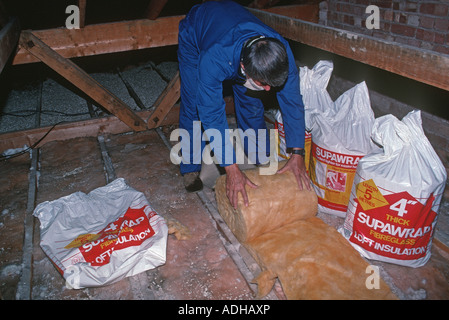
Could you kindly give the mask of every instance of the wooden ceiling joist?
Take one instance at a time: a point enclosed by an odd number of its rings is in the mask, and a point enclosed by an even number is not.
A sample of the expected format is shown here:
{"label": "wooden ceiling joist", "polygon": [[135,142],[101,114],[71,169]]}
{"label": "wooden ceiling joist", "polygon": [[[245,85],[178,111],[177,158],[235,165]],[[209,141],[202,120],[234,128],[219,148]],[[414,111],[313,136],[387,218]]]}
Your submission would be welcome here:
{"label": "wooden ceiling joist", "polygon": [[367,64],[376,67],[449,91],[449,55],[442,54],[393,42],[389,42],[365,35],[325,26],[256,9],[249,9],[266,24],[270,26],[286,38]]}
{"label": "wooden ceiling joist", "polygon": [[[116,134],[130,132],[129,127],[117,118],[113,116],[107,116],[99,118],[91,119],[61,124],[56,126],[51,131],[51,126],[11,132],[0,134],[0,154],[9,149],[21,148],[25,145],[32,146],[38,143],[35,147],[39,147],[51,141],[60,141],[82,137],[94,137],[105,134]],[[160,126],[176,124],[179,122],[179,104],[175,104],[165,118],[160,122]],[[226,113],[230,114],[234,113],[234,101],[232,97],[225,97],[226,109]],[[135,112],[140,117],[146,119],[151,115],[151,111],[145,110]],[[44,137],[46,138],[39,142]]]}

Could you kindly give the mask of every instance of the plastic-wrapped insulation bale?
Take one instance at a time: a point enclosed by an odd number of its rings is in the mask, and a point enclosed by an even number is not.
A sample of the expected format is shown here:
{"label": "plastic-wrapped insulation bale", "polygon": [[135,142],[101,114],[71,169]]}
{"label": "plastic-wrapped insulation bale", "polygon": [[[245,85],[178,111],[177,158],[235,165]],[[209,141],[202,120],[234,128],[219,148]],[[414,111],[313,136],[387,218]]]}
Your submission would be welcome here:
{"label": "plastic-wrapped insulation bale", "polygon": [[423,266],[431,257],[431,246],[439,208],[447,177],[444,166],[425,135],[422,128],[420,111],[412,111],[400,121],[392,115],[386,115],[376,119],[372,133],[372,139],[382,147],[362,158],[359,162],[342,233],[360,253],[367,258],[413,267]]}
{"label": "plastic-wrapped insulation bale", "polygon": [[165,263],[168,230],[165,220],[153,210],[143,193],[137,191],[127,185],[123,178],[119,178],[104,186],[96,189],[87,194],[77,192],[53,201],[46,201],[38,205],[33,213],[40,221],[41,238],[40,245],[44,251],[66,280],[67,287],[77,289],[81,288],[102,286],[156,267]]}
{"label": "plastic-wrapped insulation bale", "polygon": [[[355,173],[359,160],[374,148],[370,138],[371,130],[374,120],[374,114],[371,108],[368,90],[365,82],[361,82],[341,95],[335,102],[331,102],[326,90],[314,91],[318,95],[322,95],[321,99],[316,98],[311,104],[308,116],[308,124],[312,139],[310,155],[309,174],[318,197],[319,211],[343,217],[345,216]],[[321,73],[326,77],[330,77],[330,72]],[[330,66],[323,66],[323,68],[330,68]],[[307,92],[302,93],[307,96]]]}

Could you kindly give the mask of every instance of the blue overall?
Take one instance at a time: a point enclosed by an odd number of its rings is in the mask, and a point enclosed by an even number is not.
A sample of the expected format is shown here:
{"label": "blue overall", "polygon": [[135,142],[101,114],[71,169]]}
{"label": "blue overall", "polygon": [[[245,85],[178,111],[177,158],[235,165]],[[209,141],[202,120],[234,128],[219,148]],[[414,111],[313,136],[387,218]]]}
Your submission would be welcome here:
{"label": "blue overall", "polygon": [[[180,128],[187,130],[190,138],[190,159],[184,159],[180,164],[181,174],[201,171],[201,155],[206,142],[198,129],[200,120],[203,130],[213,129],[222,136],[221,144],[215,143],[214,156],[221,160],[220,166],[226,166],[235,163],[235,152],[230,141],[223,94],[223,81],[232,79],[236,119],[238,127],[244,131],[250,128],[254,129],[257,135],[259,129],[266,129],[263,104],[261,100],[250,95],[251,91],[242,85],[245,79],[241,79],[240,66],[241,52],[244,44],[250,38],[261,35],[278,39],[286,46],[289,63],[289,72],[287,81],[276,94],[283,118],[287,147],[304,147],[304,107],[299,85],[299,75],[292,52],[287,41],[271,28],[265,25],[241,5],[231,1],[210,1],[193,7],[179,25],[179,37],[178,56],[181,84],[181,102],[179,124]],[[268,130],[265,131],[266,150],[269,152]],[[247,144],[245,144],[245,153],[248,153]]]}

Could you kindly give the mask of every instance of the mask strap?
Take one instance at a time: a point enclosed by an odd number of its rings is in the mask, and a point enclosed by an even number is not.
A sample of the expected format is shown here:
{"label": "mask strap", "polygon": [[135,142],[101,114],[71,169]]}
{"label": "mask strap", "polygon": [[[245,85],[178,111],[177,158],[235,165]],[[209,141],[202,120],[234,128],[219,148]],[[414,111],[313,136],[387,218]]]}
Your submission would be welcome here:
{"label": "mask strap", "polygon": [[260,40],[265,38],[265,36],[261,35],[263,36],[258,36],[250,38],[246,41],[242,50],[241,57],[240,61],[243,62],[243,57],[244,57],[246,53],[253,44]]}
{"label": "mask strap", "polygon": [[[247,40],[243,48],[240,61],[243,62],[243,58],[247,50],[255,43],[260,40],[265,38],[266,37],[262,35],[260,36],[256,36],[251,38]],[[241,66],[240,67],[240,71],[243,76],[246,77],[246,74]]]}
{"label": "mask strap", "polygon": [[255,38],[248,40],[248,41],[245,45],[246,49],[247,48],[251,47],[254,43],[266,37],[262,35],[263,36],[258,36]]}

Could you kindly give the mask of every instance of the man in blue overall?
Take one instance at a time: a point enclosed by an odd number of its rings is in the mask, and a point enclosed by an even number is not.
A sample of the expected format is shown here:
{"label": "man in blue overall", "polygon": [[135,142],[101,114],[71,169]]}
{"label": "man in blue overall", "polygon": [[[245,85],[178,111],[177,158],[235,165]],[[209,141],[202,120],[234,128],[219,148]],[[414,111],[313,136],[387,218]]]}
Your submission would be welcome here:
{"label": "man in blue overall", "polygon": [[214,154],[226,171],[226,181],[227,195],[233,207],[237,208],[238,194],[241,193],[246,207],[249,203],[245,187],[258,188],[239,168],[227,131],[228,127],[223,96],[223,81],[231,79],[234,97],[235,113],[238,127],[243,130],[253,129],[257,132],[267,132],[265,137],[256,136],[256,140],[265,142],[269,145],[268,132],[264,118],[264,107],[262,101],[254,96],[254,91],[274,89],[283,117],[287,148],[293,154],[278,174],[290,170],[295,174],[300,190],[303,183],[310,189],[310,182],[304,163],[304,143],[305,135],[304,108],[299,86],[299,74],[288,42],[275,31],[261,22],[245,8],[233,1],[210,1],[193,7],[179,25],[179,37],[178,56],[181,84],[181,101],[179,126],[190,134],[190,159],[183,158],[180,164],[180,169],[187,191],[194,192],[203,189],[199,174],[202,165],[200,159],[205,143],[195,127],[201,121],[202,130],[212,129],[221,133],[222,140],[219,149],[215,145]]}

